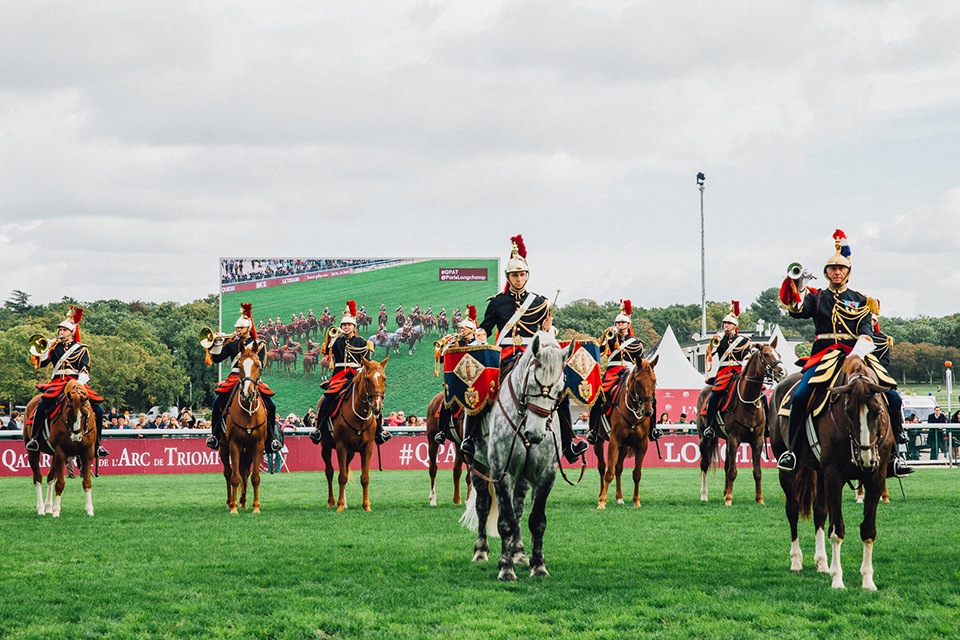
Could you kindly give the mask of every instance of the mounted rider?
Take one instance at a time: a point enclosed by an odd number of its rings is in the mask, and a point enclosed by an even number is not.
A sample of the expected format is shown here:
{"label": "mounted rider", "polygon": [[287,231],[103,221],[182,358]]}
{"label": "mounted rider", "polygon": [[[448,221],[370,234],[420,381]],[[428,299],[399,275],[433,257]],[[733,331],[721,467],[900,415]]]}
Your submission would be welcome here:
{"label": "mounted rider", "polygon": [[[349,300],[342,316],[339,333],[332,329],[326,335],[321,348],[321,353],[325,356],[332,356],[334,372],[330,380],[320,383],[320,387],[325,390],[317,413],[316,425],[309,437],[315,444],[319,444],[330,419],[338,405],[341,397],[352,381],[356,374],[362,367],[363,359],[373,359],[374,347],[372,343],[356,335],[356,319],[357,311],[355,301]],[[383,431],[382,424],[378,420],[375,442],[380,445],[392,438],[392,434]]]}
{"label": "mounted rider", "polygon": [[[642,360],[644,349],[642,341],[634,336],[631,317],[632,311],[632,304],[630,300],[622,300],[619,313],[615,318],[614,326],[605,332],[601,345],[604,354],[608,356],[607,363],[601,385],[602,396],[591,408],[589,419],[589,428],[586,438],[588,443],[595,444],[600,440],[600,428],[604,413],[608,414],[614,403],[616,393],[622,379],[629,375],[630,371]],[[650,440],[658,440],[664,433],[654,422],[649,435]]]}
{"label": "mounted rider", "polygon": [[[103,398],[91,389],[87,384],[90,379],[89,356],[89,347],[79,341],[79,326],[84,309],[71,306],[69,316],[58,325],[56,341],[41,352],[31,346],[31,362],[37,370],[53,363],[51,382],[36,386],[42,392],[32,422],[31,438],[26,445],[27,451],[38,451],[40,438],[51,407],[55,406],[68,381],[72,379],[83,385],[90,400],[91,407],[95,415],[96,429],[96,457],[100,458],[109,456],[109,452],[102,446],[103,412],[101,405]],[[25,421],[24,429],[29,428]]]}
{"label": "mounted rider", "polygon": [[308,312],[307,317],[310,319],[315,319],[314,310],[313,312],[312,306],[310,306]]}
{"label": "mounted rider", "polygon": [[[437,371],[445,353],[452,347],[465,347],[485,344],[477,336],[478,321],[476,307],[472,305],[467,305],[468,316],[460,325],[459,334],[451,334],[440,339],[436,343],[435,357],[437,361]],[[439,412],[439,429],[434,438],[436,443],[441,444],[445,441],[447,431],[452,432],[452,418],[464,410],[460,407],[454,407],[451,400],[449,389],[445,389],[446,394]],[[468,419],[464,411],[464,422]]]}
{"label": "mounted rider", "polygon": [[[811,381],[817,373],[820,363],[829,359],[842,360],[845,355],[855,355],[863,358],[879,377],[882,384],[892,388],[884,394],[890,406],[890,422],[896,441],[903,444],[902,413],[894,408],[900,404],[895,381],[887,374],[879,360],[871,352],[875,349],[870,299],[847,286],[851,270],[850,251],[845,234],[839,228],[833,235],[836,253],[825,265],[824,274],[829,282],[827,288],[819,290],[806,286],[806,282],[814,277],[795,264],[791,266],[791,272],[781,285],[780,300],[792,317],[814,319],[816,335],[811,354],[805,363],[803,377],[794,390],[790,413],[788,450],[781,455],[777,463],[779,469],[792,473],[796,470],[797,458],[804,446],[809,446],[803,426],[807,413],[807,405],[812,392]],[[898,455],[895,447],[891,457],[889,475],[900,477],[907,475],[913,471]]]}
{"label": "mounted rider", "polygon": [[[497,329],[496,342],[501,347],[500,360],[500,382],[504,380],[520,356],[530,344],[536,332],[540,330],[551,332],[553,328],[547,298],[525,290],[530,270],[525,260],[526,252],[522,237],[518,235],[510,239],[513,244],[511,255],[505,270],[507,282],[504,291],[488,299],[488,304],[478,332],[480,340],[485,341],[488,334]],[[569,408],[569,397],[565,396],[557,408],[561,428],[560,432],[564,456],[572,464],[589,448],[583,440],[575,440]],[[481,419],[471,419],[465,427],[465,436],[460,448],[464,455],[474,456],[475,446],[472,438],[475,425],[481,423]]]}
{"label": "mounted rider", "polygon": [[[705,438],[713,439],[717,438],[714,426],[719,406],[734,384],[735,386],[751,349],[751,340],[738,334],[739,326],[738,317],[740,313],[739,301],[733,301],[731,311],[721,320],[721,328],[710,341],[707,350],[707,358],[708,368],[715,354],[718,361],[717,375],[713,378],[713,387],[700,417],[704,425],[703,434]],[[708,378],[707,383],[712,383]]]}
{"label": "mounted rider", "polygon": [[[257,339],[251,316],[252,303],[243,303],[241,316],[237,319],[232,337],[214,342],[207,351],[207,364],[219,363],[232,358],[230,375],[216,386],[216,397],[212,406],[211,427],[212,435],[206,440],[206,446],[212,449],[219,449],[221,440],[225,435],[225,415],[229,408],[233,390],[243,379],[239,364],[240,356],[247,347],[256,347],[256,353],[261,363],[266,363],[266,345]],[[264,447],[266,453],[276,453],[282,449],[281,439],[276,420],[276,408],[272,398],[274,392],[263,382],[259,380],[258,385],[261,400],[267,412],[267,436]]]}
{"label": "mounted rider", "polygon": [[271,315],[270,317],[268,314],[268,321],[267,326],[268,328],[272,328],[275,324],[273,319]]}

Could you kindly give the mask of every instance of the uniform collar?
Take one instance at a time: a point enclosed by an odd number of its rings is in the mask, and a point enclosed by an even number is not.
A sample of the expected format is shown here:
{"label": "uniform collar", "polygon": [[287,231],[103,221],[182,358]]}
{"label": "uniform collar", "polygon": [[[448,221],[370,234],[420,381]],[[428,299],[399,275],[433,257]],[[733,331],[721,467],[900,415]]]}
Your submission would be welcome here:
{"label": "uniform collar", "polygon": [[526,292],[525,288],[521,290],[517,290],[510,286],[508,292],[513,298],[519,299],[524,296]]}
{"label": "uniform collar", "polygon": [[839,294],[847,290],[848,288],[846,284],[841,285],[840,287],[836,287],[831,283],[827,288],[835,294]]}

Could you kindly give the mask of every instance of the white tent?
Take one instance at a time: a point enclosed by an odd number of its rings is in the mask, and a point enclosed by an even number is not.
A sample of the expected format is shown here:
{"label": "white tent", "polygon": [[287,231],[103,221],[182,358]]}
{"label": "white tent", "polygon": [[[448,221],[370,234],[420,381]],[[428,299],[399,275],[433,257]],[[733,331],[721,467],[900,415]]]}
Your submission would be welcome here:
{"label": "white tent", "polygon": [[657,387],[663,389],[689,389],[699,391],[704,385],[704,377],[688,360],[680,346],[671,327],[668,326],[654,354],[647,358],[651,360],[658,355],[659,360],[655,368],[657,379]]}
{"label": "white tent", "polygon": [[798,357],[795,352],[795,346],[786,340],[778,324],[767,342],[772,342],[773,338],[778,338],[776,350],[781,358],[781,363],[788,376],[801,370],[800,367],[795,364]]}

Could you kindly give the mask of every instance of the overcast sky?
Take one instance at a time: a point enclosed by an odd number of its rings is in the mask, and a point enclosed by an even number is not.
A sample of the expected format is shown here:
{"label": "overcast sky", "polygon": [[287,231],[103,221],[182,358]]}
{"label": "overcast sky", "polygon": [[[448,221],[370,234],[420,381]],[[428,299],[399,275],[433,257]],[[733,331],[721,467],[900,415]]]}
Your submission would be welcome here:
{"label": "overcast sky", "polygon": [[694,176],[705,172],[707,299],[751,302],[760,290],[780,284],[789,262],[798,261],[818,274],[833,252],[832,231],[843,228],[852,242],[852,287],[882,300],[884,315],[907,317],[960,313],[960,4],[953,0],[919,2],[578,2],[559,0],[456,2],[296,2],[54,2],[6,0],[0,5],[0,298],[23,289],[35,304],[72,298],[188,302],[216,291],[219,256],[320,257],[449,256],[508,257],[510,236],[521,233],[526,241],[533,290],[561,300],[629,298],[644,307],[700,303],[700,196]]}

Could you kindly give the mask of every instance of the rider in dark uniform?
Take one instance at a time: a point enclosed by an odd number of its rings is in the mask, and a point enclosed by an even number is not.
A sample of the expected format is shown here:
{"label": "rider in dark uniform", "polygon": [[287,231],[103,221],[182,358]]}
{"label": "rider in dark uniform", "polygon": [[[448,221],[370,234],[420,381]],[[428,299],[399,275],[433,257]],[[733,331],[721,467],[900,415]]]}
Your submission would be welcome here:
{"label": "rider in dark uniform", "polygon": [[710,342],[707,353],[708,365],[715,354],[718,360],[717,373],[712,391],[703,409],[703,437],[713,439],[717,437],[714,426],[719,403],[728,392],[731,384],[736,384],[738,377],[749,354],[751,343],[749,339],[738,334],[739,303],[734,301],[732,311],[725,316],[721,322],[722,327]]}
{"label": "rider in dark uniform", "polygon": [[[791,473],[796,471],[798,449],[807,445],[805,431],[802,427],[811,390],[809,385],[816,372],[816,365],[835,349],[846,355],[856,355],[862,358],[875,349],[871,310],[867,297],[847,287],[851,268],[849,247],[842,231],[836,230],[833,236],[837,253],[825,264],[824,273],[829,283],[827,288],[819,290],[804,285],[811,277],[807,273],[796,279],[787,278],[781,287],[780,300],[792,317],[814,319],[816,334],[811,356],[804,365],[804,376],[794,391],[790,419],[788,449],[778,459],[778,468]],[[895,441],[902,441],[902,412],[893,410],[895,390],[886,393],[891,408],[890,415]],[[913,472],[895,453],[891,457],[892,475],[903,476]]]}
{"label": "rider in dark uniform", "polygon": [[[601,384],[602,394],[591,408],[589,419],[589,429],[586,437],[589,444],[594,444],[600,440],[600,426],[603,414],[609,412],[618,386],[622,378],[629,375],[634,366],[642,360],[644,349],[642,341],[634,336],[631,319],[632,305],[630,300],[622,300],[620,312],[616,317],[613,328],[607,330],[601,344],[602,351],[609,357]],[[654,422],[649,435],[650,440],[658,440],[664,433]]]}
{"label": "rider in dark uniform", "polygon": [[[525,260],[526,252],[520,235],[510,239],[513,243],[512,254],[505,270],[507,284],[503,292],[489,298],[484,319],[481,323],[479,336],[482,341],[496,329],[497,344],[501,346],[500,381],[506,377],[519,357],[529,345],[535,333],[540,330],[551,332],[552,322],[546,297],[525,291],[529,270]],[[561,427],[560,432],[564,455],[569,462],[575,462],[589,447],[583,440],[574,440],[569,405],[569,397],[565,396],[557,408]],[[470,427],[461,445],[461,450],[465,455],[474,456],[475,446],[472,438],[474,427],[482,420],[475,419],[467,421]]]}
{"label": "rider in dark uniform", "polygon": [[[222,362],[232,358],[230,375],[216,387],[216,397],[213,404],[210,424],[212,433],[205,445],[212,449],[219,449],[221,440],[225,435],[225,414],[229,408],[229,402],[234,388],[242,379],[238,363],[240,354],[248,347],[256,346],[258,359],[264,364],[266,352],[265,344],[257,339],[253,326],[251,314],[252,305],[244,302],[241,315],[235,323],[235,330],[231,338],[223,339],[216,339],[208,349],[210,364]],[[265,446],[265,453],[276,453],[282,449],[281,439],[276,420],[276,408],[272,398],[273,393],[263,381],[259,382],[260,396],[267,413],[267,435]]]}
{"label": "rider in dark uniform", "polygon": [[[362,366],[363,358],[373,359],[374,348],[372,343],[355,334],[357,312],[355,302],[351,300],[342,316],[339,334],[332,330],[328,332],[321,347],[321,353],[325,356],[332,355],[334,372],[330,380],[319,384],[325,391],[319,407],[314,430],[310,434],[310,439],[318,445],[342,394],[349,385],[356,373]],[[378,421],[375,438],[376,444],[382,444],[392,438],[392,434],[383,431],[382,424]]]}
{"label": "rider in dark uniform", "polygon": [[31,361],[37,369],[53,363],[52,379],[50,383],[36,386],[42,393],[33,417],[31,438],[26,445],[27,451],[39,451],[39,439],[50,408],[56,405],[57,398],[61,395],[68,380],[72,379],[84,385],[95,415],[96,431],[96,455],[99,459],[110,454],[101,444],[104,411],[100,404],[104,400],[86,384],[90,380],[89,349],[87,345],[80,343],[78,326],[84,310],[79,307],[71,307],[70,316],[58,325],[58,333],[56,342],[49,345],[45,351],[41,352],[31,347]]}
{"label": "rider in dark uniform", "polygon": [[[436,358],[442,362],[443,356],[449,348],[473,346],[484,343],[476,337],[477,323],[477,316],[476,307],[472,305],[467,305],[468,314],[466,319],[461,322],[459,334],[451,334],[437,341],[437,347]],[[433,440],[441,445],[445,440],[447,431],[452,431],[452,417],[464,411],[462,407],[456,407],[451,403],[451,399],[448,394],[441,406],[439,414],[439,429]],[[468,419],[464,412],[464,421]]]}

